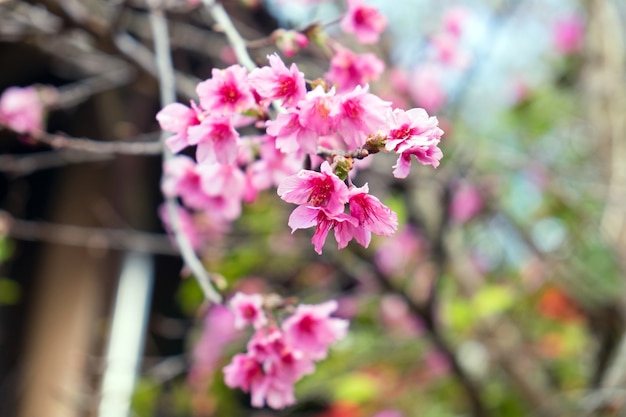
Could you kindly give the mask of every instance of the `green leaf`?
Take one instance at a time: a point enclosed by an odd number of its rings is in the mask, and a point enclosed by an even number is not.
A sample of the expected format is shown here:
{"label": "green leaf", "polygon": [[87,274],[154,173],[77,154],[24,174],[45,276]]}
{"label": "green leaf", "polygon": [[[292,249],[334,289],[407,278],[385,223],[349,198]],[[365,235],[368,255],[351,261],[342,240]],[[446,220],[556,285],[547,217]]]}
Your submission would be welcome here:
{"label": "green leaf", "polygon": [[515,300],[514,294],[510,288],[503,286],[496,286],[492,285],[481,289],[474,297],[472,301],[473,310],[474,310],[478,318],[485,318],[499,314],[510,308],[513,304]]}
{"label": "green leaf", "polygon": [[11,241],[6,237],[2,236],[4,237],[0,237],[0,263],[4,262],[9,259],[12,256],[13,252],[13,245]]}
{"label": "green leaf", "polygon": [[10,305],[15,304],[20,301],[21,295],[21,289],[18,283],[13,280],[5,278],[0,278],[0,305]]}
{"label": "green leaf", "polygon": [[188,315],[193,316],[194,312],[201,306],[204,301],[204,296],[200,287],[197,282],[193,277],[186,278],[188,279],[183,280],[178,290],[176,298],[180,306]]}
{"label": "green leaf", "polygon": [[366,402],[376,397],[381,388],[378,380],[369,375],[361,373],[351,373],[339,379],[336,386],[335,393],[335,398],[338,400],[344,400],[357,403],[361,403]]}
{"label": "green leaf", "polygon": [[142,378],[136,384],[132,399],[132,409],[135,415],[141,417],[149,417],[155,415],[156,405],[159,393],[160,393],[160,384],[155,381],[146,378]]}
{"label": "green leaf", "polygon": [[476,322],[476,314],[471,304],[461,299],[455,299],[450,302],[445,309],[445,315],[451,326],[454,330],[461,332],[470,328]]}

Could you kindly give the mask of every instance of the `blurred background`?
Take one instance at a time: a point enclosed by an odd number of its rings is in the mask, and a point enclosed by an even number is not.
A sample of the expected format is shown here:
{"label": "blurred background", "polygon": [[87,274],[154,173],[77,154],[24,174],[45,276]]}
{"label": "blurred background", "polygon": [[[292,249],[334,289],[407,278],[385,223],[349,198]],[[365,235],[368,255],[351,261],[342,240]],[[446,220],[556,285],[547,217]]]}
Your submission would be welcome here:
{"label": "blurred background", "polygon": [[[221,368],[245,348],[247,334],[232,330],[232,315],[221,306],[207,306],[159,219],[161,162],[156,114],[161,109],[149,7],[166,7],[179,102],[195,99],[195,84],[236,61],[224,35],[204,6],[193,1],[1,0],[0,5],[0,94],[12,87],[34,87],[37,93],[30,108],[43,107],[43,133],[20,132],[0,117],[0,219],[0,415],[25,417],[106,416],[313,416],[317,417],[578,416],[618,416],[626,414],[626,263],[626,4],[620,0],[441,0],[369,1],[389,20],[380,43],[365,47],[341,31],[337,22],[346,8],[344,1],[226,0],[222,3],[245,39],[254,62],[264,66],[268,54],[279,50],[286,62],[296,62],[309,80],[327,76],[332,55],[327,42],[336,42],[360,54],[374,53],[386,68],[370,80],[371,90],[400,108],[422,107],[440,120],[444,157],[438,169],[414,165],[410,177],[401,181],[392,177],[393,155],[377,155],[355,178],[399,214],[400,227],[395,237],[375,239],[367,250],[352,244],[338,252],[330,241],[320,257],[312,249],[308,230],[291,234],[286,221],[293,207],[280,200],[273,189],[261,194],[233,224],[212,224],[196,212],[197,249],[207,269],[217,275],[225,295],[239,291],[276,293],[312,304],[333,298],[339,301],[338,316],[351,319],[349,336],[295,388],[299,405],[283,410],[251,409],[248,395],[224,386]],[[284,37],[270,37],[279,28],[300,31],[310,37],[309,45],[285,56]],[[132,151],[114,144],[143,142]]]}

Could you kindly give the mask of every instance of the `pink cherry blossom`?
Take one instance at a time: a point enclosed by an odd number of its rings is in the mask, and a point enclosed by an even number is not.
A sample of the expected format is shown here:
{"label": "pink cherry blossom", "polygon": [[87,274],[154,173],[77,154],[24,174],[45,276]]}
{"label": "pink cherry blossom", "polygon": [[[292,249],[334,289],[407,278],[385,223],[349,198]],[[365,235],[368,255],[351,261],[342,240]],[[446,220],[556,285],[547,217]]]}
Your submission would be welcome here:
{"label": "pink cherry blossom", "polygon": [[216,217],[229,221],[234,220],[240,216],[245,184],[245,175],[237,165],[204,164],[199,166],[198,170],[200,171],[202,189],[209,198],[205,204],[204,209]]}
{"label": "pink cherry blossom", "polygon": [[350,215],[343,213],[337,213],[333,214],[322,208],[303,205],[299,205],[291,214],[288,221],[288,225],[292,228],[292,233],[298,229],[303,229],[311,227],[317,227],[311,240],[315,250],[320,255],[330,230],[334,230],[335,234],[335,238],[338,244],[338,249],[343,249],[355,237],[360,244],[364,245],[367,240],[366,229],[358,227],[358,220]]}
{"label": "pink cherry blossom", "polygon": [[342,19],[340,23],[342,30],[347,33],[354,33],[359,42],[365,44],[372,44],[378,42],[380,35],[386,27],[387,23],[386,19],[375,7],[368,5],[361,0],[347,0],[348,10],[346,14]]}
{"label": "pink cherry blossom", "polygon": [[573,53],[579,51],[583,45],[584,37],[584,23],[581,17],[574,15],[559,19],[554,23],[553,30],[553,43],[555,48],[559,53],[564,55]]}
{"label": "pink cherry blossom", "polygon": [[339,112],[337,119],[337,128],[349,148],[354,149],[365,145],[368,136],[385,127],[387,116],[391,111],[391,103],[384,101],[377,96],[373,94],[368,93],[369,87],[366,85],[365,87],[357,86],[352,92],[345,94],[340,97]]}
{"label": "pink cherry blossom", "polygon": [[270,66],[263,67],[254,69],[249,76],[249,83],[263,99],[265,101],[269,102],[280,99],[285,107],[292,107],[305,97],[306,89],[304,74],[298,70],[297,66],[294,62],[288,69],[277,54],[268,55]]}
{"label": "pink cherry blossom", "polygon": [[283,332],[276,328],[268,329],[258,329],[248,344],[248,351],[246,355],[240,354],[236,355],[228,366],[224,368],[225,381],[228,386],[241,388],[245,392],[251,392],[251,406],[262,407],[266,404],[271,408],[280,409],[295,403],[294,389],[293,384],[303,376],[312,372],[314,368],[312,360],[304,357],[302,353],[293,349],[291,345],[285,343]]}
{"label": "pink cherry blossom", "polygon": [[327,92],[325,92],[322,86],[317,86],[314,90],[310,91],[306,94],[305,99],[299,102],[300,114],[300,123],[305,127],[316,132],[319,135],[326,135],[332,132],[336,126],[336,119],[338,111],[336,97],[334,88]]}
{"label": "pink cherry blossom", "polygon": [[385,66],[384,62],[377,57],[374,53],[357,54],[346,48],[337,48],[330,63],[330,69],[325,75],[326,79],[335,84],[340,92],[349,91],[358,85],[364,85],[379,79],[384,70]]}
{"label": "pink cherry blossom", "polygon": [[179,103],[170,103],[157,113],[156,118],[162,130],[171,132],[176,134],[166,140],[166,144],[173,153],[179,152],[188,146],[188,128],[200,123],[200,110],[192,100],[191,108]]}
{"label": "pink cherry blossom", "polygon": [[246,294],[238,292],[230,299],[229,304],[234,314],[235,320],[234,326],[238,329],[243,329],[247,324],[251,324],[256,329],[261,328],[267,324],[267,318],[263,309],[263,299],[261,295],[257,294]]}
{"label": "pink cherry blossom", "polygon": [[445,30],[449,33],[457,37],[457,38],[461,36],[463,29],[463,27],[466,23],[470,13],[469,13],[468,9],[458,6],[448,8],[444,14],[443,19],[443,25]]}
{"label": "pink cherry blossom", "polygon": [[192,365],[189,379],[192,384],[196,384],[214,372],[224,354],[224,349],[232,342],[236,339],[239,333],[234,326],[234,316],[231,310],[220,304],[213,304],[208,310],[203,322],[202,332],[199,340],[195,346],[192,353]]}
{"label": "pink cherry blossom", "polygon": [[37,133],[42,131],[43,127],[44,108],[38,92],[34,87],[10,87],[4,91],[0,97],[0,125],[3,125],[19,133]]}
{"label": "pink cherry blossom", "polygon": [[164,162],[163,173],[164,171],[164,178],[162,182],[162,190],[165,196],[172,198],[180,197],[185,205],[191,208],[197,209],[201,209],[205,208],[209,201],[209,197],[204,191],[201,185],[201,175],[198,169],[198,165],[190,158],[183,155],[179,155]]}
{"label": "pink cherry blossom", "polygon": [[329,163],[325,161],[321,166],[321,172],[316,172],[308,170],[302,170],[295,175],[285,178],[280,184],[277,191],[279,196],[286,202],[297,204],[305,204],[316,207],[322,207],[330,213],[342,213],[348,200],[348,189],[345,183],[333,173]]}
{"label": "pink cherry blossom", "polygon": [[270,120],[266,122],[267,129],[266,130],[267,134],[276,137],[276,147],[285,153],[300,153],[301,151],[308,154],[315,154],[317,150],[318,141],[318,134],[314,131],[303,126],[300,122],[300,114],[294,110],[290,112],[278,114],[275,120]]}
{"label": "pink cherry blossom", "polygon": [[295,349],[299,350],[317,360],[325,358],[327,354],[328,347],[342,338],[346,335],[348,324],[346,320],[331,317],[331,314],[337,310],[337,302],[333,300],[330,301],[316,305],[299,305],[293,315],[286,319],[283,323],[282,328],[284,331],[286,341]]}
{"label": "pink cherry blossom", "polygon": [[[314,372],[314,361],[326,358],[329,346],[344,337],[349,323],[345,320],[329,316],[338,309],[335,300],[317,305],[300,305],[293,314],[285,319],[280,328],[274,324],[257,326],[254,334],[248,343],[246,354],[237,354],[224,369],[225,384],[233,388],[238,387],[251,394],[251,404],[255,407],[263,407],[266,403],[270,408],[280,409],[295,403],[294,384],[302,377]],[[235,310],[239,310],[244,322],[252,322],[258,318],[258,299],[251,296],[238,295],[232,299],[237,300]]]}
{"label": "pink cherry blossom", "polygon": [[248,83],[248,74],[246,69],[239,65],[233,65],[225,69],[212,69],[212,78],[199,83],[195,89],[200,99],[200,104],[203,109],[225,114],[240,113],[250,109],[255,106],[255,99]]}
{"label": "pink cherry blossom", "polygon": [[299,32],[292,30],[277,29],[273,35],[276,41],[276,45],[279,50],[283,52],[285,56],[292,57],[297,52],[301,49],[307,47],[309,42],[307,36]]}
{"label": "pink cherry blossom", "polygon": [[424,109],[416,108],[406,111],[397,109],[393,112],[390,125],[391,129],[389,132],[386,145],[387,151],[394,151],[400,154],[399,158],[394,168],[394,176],[397,178],[404,178],[409,174],[411,161],[411,156],[414,155],[421,164],[428,165],[435,167],[439,166],[439,161],[443,155],[438,146],[443,131],[438,126],[438,122],[436,117],[429,117]]}
{"label": "pink cherry blossom", "polygon": [[350,190],[349,202],[350,214],[358,220],[358,227],[363,228],[372,233],[383,236],[392,236],[397,229],[398,225],[397,215],[388,207],[381,203],[379,199],[369,194],[368,184],[366,184],[362,187],[355,187]]}
{"label": "pink cherry blossom", "polygon": [[435,167],[439,166],[439,161],[443,155],[440,149],[434,144],[432,144],[427,146],[419,145],[407,149],[399,153],[401,154],[397,162],[393,167],[394,169],[393,173],[396,178],[406,178],[410,172],[411,160],[412,155],[416,157],[423,165],[431,165]]}
{"label": "pink cherry blossom", "polygon": [[224,380],[227,386],[234,388],[239,388],[245,392],[255,391],[262,387],[264,377],[261,364],[252,356],[248,354],[237,354],[232,359],[229,365],[228,365],[223,369],[224,375]]}
{"label": "pink cherry blossom", "polygon": [[217,162],[221,164],[229,164],[234,162],[238,155],[238,144],[239,134],[235,129],[232,124],[231,118],[223,115],[211,115],[203,119],[201,124],[192,126],[188,129],[188,143],[191,145],[197,145],[196,153],[196,157],[199,163],[210,163]]}
{"label": "pink cherry blossom", "polygon": [[261,144],[260,153],[260,159],[252,163],[248,167],[247,172],[250,176],[251,184],[259,191],[267,189],[273,186],[277,186],[286,178],[295,174],[301,169],[302,163],[300,155],[283,153],[276,147],[276,138],[271,136],[267,136],[265,141]]}
{"label": "pink cherry blossom", "polygon": [[308,357],[298,350],[294,349],[292,345],[287,342],[283,331],[275,327],[265,330],[257,330],[248,344],[248,352],[256,357],[259,361],[263,362],[263,368],[266,375],[271,375],[287,382],[294,383],[302,377],[313,372],[314,366],[312,358]]}
{"label": "pink cherry blossom", "polygon": [[[214,243],[217,240],[221,239],[227,230],[227,225],[220,221],[211,217],[210,213],[203,211],[191,212],[180,206],[177,207],[180,228],[182,233],[188,238],[189,242],[194,250],[199,253],[204,251],[210,243]],[[159,216],[164,225],[167,232],[171,237],[171,222],[167,208],[165,204],[159,206]],[[207,203],[211,198],[202,194],[203,203]],[[172,243],[176,245],[175,239],[171,238]]]}
{"label": "pink cherry blossom", "polygon": [[293,384],[282,380],[271,375],[265,375],[260,384],[251,391],[251,404],[255,407],[262,408],[266,402],[269,407],[275,409],[282,409],[296,403]]}

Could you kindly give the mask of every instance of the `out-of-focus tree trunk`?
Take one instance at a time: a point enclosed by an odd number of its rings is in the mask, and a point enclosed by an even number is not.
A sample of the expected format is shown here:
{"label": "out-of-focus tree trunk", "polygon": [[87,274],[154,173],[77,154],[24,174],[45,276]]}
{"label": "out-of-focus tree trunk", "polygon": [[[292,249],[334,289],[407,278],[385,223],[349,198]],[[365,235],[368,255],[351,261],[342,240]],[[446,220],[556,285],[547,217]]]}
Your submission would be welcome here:
{"label": "out-of-focus tree trunk", "polygon": [[[613,247],[618,259],[625,259],[626,253],[626,55],[623,28],[618,8],[615,0],[586,0],[585,5],[588,16],[587,39],[582,79],[585,94],[586,116],[588,124],[589,139],[596,146],[599,166],[603,167],[606,187],[605,204],[600,226],[607,240]],[[592,386],[607,388],[623,384],[625,373],[620,357],[626,355],[626,351],[620,353],[624,348],[618,348],[620,339],[624,339],[624,317],[626,310],[626,294],[615,294],[615,304],[603,306],[597,310],[590,327],[597,335],[598,344],[596,368],[592,377]],[[619,375],[613,371],[619,370]]]}
{"label": "out-of-focus tree trunk", "polygon": [[606,161],[606,169],[607,187],[606,204],[601,226],[608,239],[614,244],[620,255],[626,255],[626,181],[626,55],[622,24],[617,7],[612,0],[587,1],[588,17],[589,15],[583,79],[585,91],[590,138],[599,148],[601,161]]}
{"label": "out-of-focus tree trunk", "polygon": [[[86,415],[85,411],[92,407],[90,403],[92,394],[89,389],[88,376],[93,370],[87,368],[87,360],[93,353],[92,349],[94,336],[99,332],[98,324],[103,304],[104,272],[106,264],[111,262],[110,254],[93,252],[86,248],[49,245],[43,254],[37,278],[38,282],[24,362],[26,367],[22,380],[20,417],[44,416],[51,417],[70,417]],[[84,209],[94,197],[94,190],[98,189],[102,180],[97,169],[86,169],[82,167],[77,169],[68,169],[61,181],[52,219],[59,222],[94,226],[94,220]]]}

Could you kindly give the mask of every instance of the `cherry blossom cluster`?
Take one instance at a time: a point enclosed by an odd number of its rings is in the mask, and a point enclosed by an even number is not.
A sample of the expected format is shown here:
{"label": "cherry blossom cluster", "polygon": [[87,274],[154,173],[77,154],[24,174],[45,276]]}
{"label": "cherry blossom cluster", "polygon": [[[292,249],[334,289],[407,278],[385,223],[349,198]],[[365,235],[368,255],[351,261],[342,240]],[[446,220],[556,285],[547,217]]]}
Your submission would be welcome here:
{"label": "cherry blossom cluster", "polygon": [[[181,154],[165,163],[163,189],[167,196],[180,198],[188,209],[207,211],[215,221],[231,221],[240,216],[242,202],[252,202],[260,191],[276,186],[283,200],[299,205],[288,222],[293,229],[317,226],[313,243],[319,254],[329,230],[334,229],[339,248],[344,248],[352,238],[365,247],[369,244],[371,233],[388,236],[396,230],[397,221],[395,214],[375,197],[369,195],[367,184],[361,187],[353,186],[348,176],[353,161],[381,151],[399,154],[393,173],[401,179],[408,175],[413,157],[420,163],[437,167],[442,154],[438,146],[442,132],[435,117],[431,117],[422,109],[393,109],[390,103],[371,93],[367,84],[340,92],[323,80],[313,83],[308,91],[304,76],[295,63],[288,68],[277,54],[268,56],[269,65],[249,71],[238,65],[213,70],[211,78],[198,84],[199,104],[192,102],[189,107],[179,103],[169,104],[156,115],[162,129],[175,133],[165,142],[172,152],[177,153],[189,147],[195,147],[195,159]],[[301,170],[305,159],[322,171]],[[246,129],[252,134],[241,136],[239,129]]]}
{"label": "cherry blossom cluster", "polygon": [[235,317],[235,327],[241,329],[251,324],[255,331],[247,346],[247,352],[235,355],[229,365],[224,368],[225,384],[232,388],[239,388],[251,394],[251,402],[254,407],[261,407],[267,404],[270,408],[280,409],[295,403],[294,385],[300,378],[314,371],[314,362],[326,358],[329,346],[343,338],[347,332],[348,321],[330,316],[337,308],[336,300],[314,305],[298,305],[293,313],[284,319],[279,326],[274,317],[267,314],[264,309],[264,301],[262,296],[257,294],[251,295],[236,293],[229,302]]}

